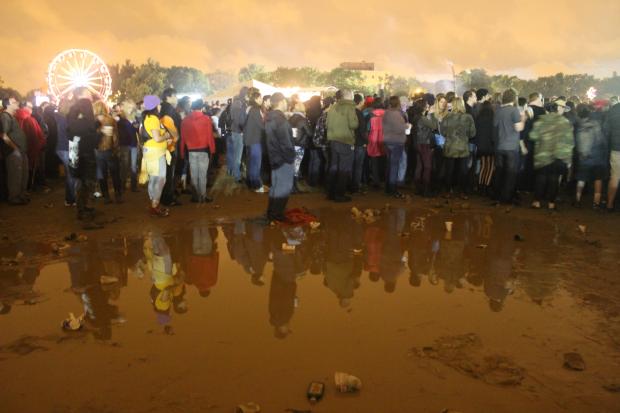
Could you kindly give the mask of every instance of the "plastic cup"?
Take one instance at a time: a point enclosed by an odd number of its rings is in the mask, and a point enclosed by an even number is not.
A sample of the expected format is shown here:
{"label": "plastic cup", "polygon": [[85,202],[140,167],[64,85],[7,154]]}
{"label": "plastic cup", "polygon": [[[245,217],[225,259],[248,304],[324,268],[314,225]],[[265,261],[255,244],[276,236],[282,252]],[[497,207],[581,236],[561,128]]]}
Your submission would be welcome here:
{"label": "plastic cup", "polygon": [[446,231],[451,232],[452,232],[452,230],[453,222],[450,221],[446,221],[445,224]]}
{"label": "plastic cup", "polygon": [[298,134],[298,128],[292,128],[292,134],[293,138],[297,138]]}

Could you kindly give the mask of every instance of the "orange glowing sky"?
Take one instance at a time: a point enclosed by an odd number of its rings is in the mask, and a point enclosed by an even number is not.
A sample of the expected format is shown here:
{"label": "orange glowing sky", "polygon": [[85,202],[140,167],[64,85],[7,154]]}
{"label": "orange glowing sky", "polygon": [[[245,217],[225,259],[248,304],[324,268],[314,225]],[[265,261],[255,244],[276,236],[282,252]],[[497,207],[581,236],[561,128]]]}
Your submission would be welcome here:
{"label": "orange glowing sky", "polygon": [[607,77],[615,70],[620,71],[620,1],[608,0],[536,0],[401,1],[333,0],[291,1],[267,0],[167,0],[93,1],[3,0],[1,12],[3,23],[0,27],[0,75],[6,84],[22,91],[44,87],[47,64],[59,51],[70,48],[87,48],[98,54],[109,64],[130,60],[140,63],[151,57],[165,66],[178,65],[192,66],[208,72],[218,69],[235,70],[246,63],[258,63],[272,69],[278,66],[313,66],[323,69],[333,68],[343,61],[375,61],[377,69],[431,80],[449,76],[448,60],[454,62],[457,71],[481,66],[493,73],[510,73],[525,77],[558,73],[587,72]]}

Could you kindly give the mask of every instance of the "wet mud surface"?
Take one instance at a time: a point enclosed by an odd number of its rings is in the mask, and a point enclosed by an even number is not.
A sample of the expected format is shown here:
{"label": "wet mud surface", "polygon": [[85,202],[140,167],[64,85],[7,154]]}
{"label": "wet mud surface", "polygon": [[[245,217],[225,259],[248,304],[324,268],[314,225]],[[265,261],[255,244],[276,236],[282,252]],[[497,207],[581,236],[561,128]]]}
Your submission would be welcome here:
{"label": "wet mud surface", "polygon": [[[493,208],[474,201],[463,203],[416,199],[385,205],[385,197],[373,194],[344,207],[333,207],[314,194],[292,198],[291,206],[306,206],[321,226],[272,227],[257,220],[266,198],[237,195],[205,209],[183,205],[167,220],[150,219],[134,205],[105,210],[109,225],[102,231],[86,232],[76,227],[66,210],[28,207],[43,217],[19,218],[13,208],[3,218],[0,261],[0,412],[232,412],[237,404],[256,401],[264,412],[282,412],[289,408],[317,412],[441,412],[444,408],[462,412],[620,412],[620,306],[618,218],[599,215],[544,214],[520,209]],[[339,394],[333,381],[336,370],[354,374],[364,382],[360,393]],[[306,399],[306,389],[312,380],[326,383],[324,399],[312,406]],[[85,318],[79,331],[64,331],[60,324],[71,313]]]}

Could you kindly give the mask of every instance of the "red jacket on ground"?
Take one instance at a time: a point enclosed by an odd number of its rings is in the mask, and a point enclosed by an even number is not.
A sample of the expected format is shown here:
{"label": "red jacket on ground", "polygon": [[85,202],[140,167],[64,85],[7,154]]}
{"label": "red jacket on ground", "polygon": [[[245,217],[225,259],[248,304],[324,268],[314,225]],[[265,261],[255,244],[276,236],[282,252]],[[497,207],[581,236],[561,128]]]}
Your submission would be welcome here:
{"label": "red jacket on ground", "polygon": [[215,153],[215,143],[213,133],[213,126],[211,118],[200,111],[192,111],[193,112],[183,120],[181,126],[181,158],[184,158],[186,150],[191,150],[208,148],[211,154]]}

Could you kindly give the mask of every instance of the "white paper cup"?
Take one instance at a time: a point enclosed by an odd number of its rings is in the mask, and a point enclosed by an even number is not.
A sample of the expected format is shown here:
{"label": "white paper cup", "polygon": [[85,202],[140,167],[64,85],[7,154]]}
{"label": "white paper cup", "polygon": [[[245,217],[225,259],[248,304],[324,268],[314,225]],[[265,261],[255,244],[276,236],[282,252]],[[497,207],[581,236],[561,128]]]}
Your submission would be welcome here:
{"label": "white paper cup", "polygon": [[411,133],[412,125],[410,124],[408,124],[408,126],[406,130],[406,134],[409,135]]}
{"label": "white paper cup", "polygon": [[445,224],[446,231],[451,232],[452,230],[453,222],[449,221],[446,221]]}
{"label": "white paper cup", "polygon": [[298,128],[292,128],[292,136],[295,138],[297,138],[298,134]]}

